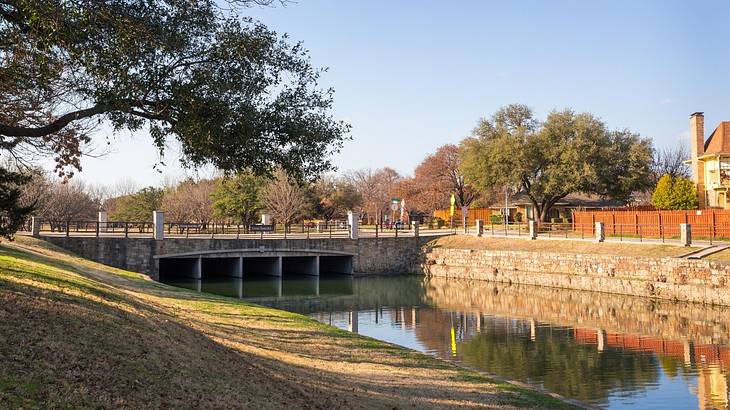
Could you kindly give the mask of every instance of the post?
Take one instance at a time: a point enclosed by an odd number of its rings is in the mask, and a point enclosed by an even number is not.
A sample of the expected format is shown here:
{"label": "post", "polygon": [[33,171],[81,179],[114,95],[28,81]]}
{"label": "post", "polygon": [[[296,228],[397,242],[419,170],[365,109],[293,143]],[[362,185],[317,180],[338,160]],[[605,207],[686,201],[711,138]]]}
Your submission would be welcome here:
{"label": "post", "polygon": [[105,211],[99,211],[98,214],[98,221],[99,231],[102,232],[107,232],[108,228],[108,213]]}
{"label": "post", "polygon": [[31,217],[31,228],[32,236],[38,238],[36,237],[40,237],[40,225],[41,223],[39,218],[35,217]]}
{"label": "post", "polygon": [[479,219],[477,219],[476,221],[475,219],[476,227],[476,235],[477,237],[481,237],[483,234],[484,224],[483,220]]}
{"label": "post", "polygon": [[348,211],[348,222],[350,229],[350,239],[359,239],[359,216],[356,212]]}
{"label": "post", "polygon": [[529,236],[530,240],[536,240],[537,238],[538,231],[537,226],[537,221],[533,220],[529,220],[531,221],[528,221],[529,231]]}
{"label": "post", "polygon": [[692,235],[691,224],[683,223],[681,224],[680,225],[680,233],[681,243],[682,245],[687,247],[691,246],[692,240]]}
{"label": "post", "polygon": [[420,223],[421,222],[416,221],[414,222],[413,223],[413,227],[414,237],[419,237]]}
{"label": "post", "polygon": [[600,243],[605,241],[605,227],[604,222],[595,222],[595,241]]}
{"label": "post", "polygon": [[154,227],[153,234],[155,240],[164,240],[164,211],[153,211],[153,223]]}
{"label": "post", "polygon": [[271,215],[265,213],[261,215],[261,224],[266,225],[270,225],[271,223]]}

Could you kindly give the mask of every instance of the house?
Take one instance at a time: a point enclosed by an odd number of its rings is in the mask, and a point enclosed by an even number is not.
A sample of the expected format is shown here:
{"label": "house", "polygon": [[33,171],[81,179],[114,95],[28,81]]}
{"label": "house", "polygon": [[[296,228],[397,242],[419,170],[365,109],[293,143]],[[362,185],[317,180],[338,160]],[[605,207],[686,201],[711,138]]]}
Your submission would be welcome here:
{"label": "house", "polygon": [[696,184],[699,206],[701,208],[715,208],[730,209],[728,201],[728,190],[730,186],[730,121],[722,121],[705,141],[704,134],[704,116],[702,112],[695,112],[690,116],[691,159],[686,162],[691,164],[693,182]]}
{"label": "house", "polygon": [[[558,219],[572,220],[572,213],[576,210],[592,210],[621,207],[625,205],[624,203],[616,200],[602,198],[596,195],[581,194],[578,193],[567,196],[560,200],[550,209],[548,219]],[[528,196],[522,192],[508,197],[506,207],[504,202],[495,202],[489,207],[492,211],[492,215],[503,215],[506,208],[509,212],[509,219],[512,221],[520,220],[525,221],[535,219],[534,207]]]}

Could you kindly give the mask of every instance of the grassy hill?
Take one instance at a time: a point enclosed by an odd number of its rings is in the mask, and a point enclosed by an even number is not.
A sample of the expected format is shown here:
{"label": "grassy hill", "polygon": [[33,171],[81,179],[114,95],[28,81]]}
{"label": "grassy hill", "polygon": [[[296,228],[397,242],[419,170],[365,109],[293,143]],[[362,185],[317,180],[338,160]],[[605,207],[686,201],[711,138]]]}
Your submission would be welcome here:
{"label": "grassy hill", "polygon": [[427,356],[378,341],[332,328],[300,315],[249,304],[239,300],[178,289],[151,281],[142,275],[112,268],[81,259],[43,242],[20,237],[16,242],[0,244],[0,408],[27,408],[391,408],[499,407],[558,408],[567,406],[558,400],[512,385],[500,383]]}

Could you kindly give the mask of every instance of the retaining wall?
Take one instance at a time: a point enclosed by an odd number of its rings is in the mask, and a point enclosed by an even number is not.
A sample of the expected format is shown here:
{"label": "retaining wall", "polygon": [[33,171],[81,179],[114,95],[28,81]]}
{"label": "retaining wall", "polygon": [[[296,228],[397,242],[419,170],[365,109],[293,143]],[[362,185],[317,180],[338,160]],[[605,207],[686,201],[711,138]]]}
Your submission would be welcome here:
{"label": "retaining wall", "polygon": [[517,251],[472,250],[436,248],[426,248],[423,255],[422,272],[429,276],[474,279],[498,282],[524,284],[614,293],[730,306],[730,267],[714,261],[671,258],[655,258],[600,255],[584,255],[557,253],[541,253]]}

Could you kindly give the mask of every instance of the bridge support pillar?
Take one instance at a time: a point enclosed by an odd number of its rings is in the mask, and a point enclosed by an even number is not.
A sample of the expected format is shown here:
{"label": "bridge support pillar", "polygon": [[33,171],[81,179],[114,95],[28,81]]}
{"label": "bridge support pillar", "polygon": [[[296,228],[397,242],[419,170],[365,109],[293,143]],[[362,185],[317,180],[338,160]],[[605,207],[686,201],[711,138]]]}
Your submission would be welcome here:
{"label": "bridge support pillar", "polygon": [[352,211],[348,211],[348,223],[350,231],[350,239],[359,239],[359,214]]}
{"label": "bridge support pillar", "polygon": [[193,277],[196,279],[202,279],[202,258],[200,257],[199,256],[195,262],[193,270]]}
{"label": "bridge support pillar", "polygon": [[164,240],[164,211],[153,211],[153,224],[154,240]]}

